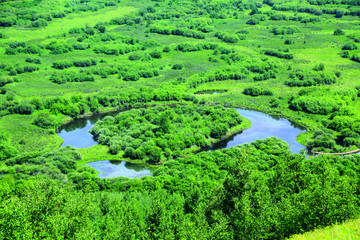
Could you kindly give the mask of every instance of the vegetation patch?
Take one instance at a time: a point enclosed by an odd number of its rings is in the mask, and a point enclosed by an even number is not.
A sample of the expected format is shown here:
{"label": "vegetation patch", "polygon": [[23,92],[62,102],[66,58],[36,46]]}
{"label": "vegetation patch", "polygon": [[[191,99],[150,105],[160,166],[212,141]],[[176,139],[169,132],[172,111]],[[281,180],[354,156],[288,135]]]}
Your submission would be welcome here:
{"label": "vegetation patch", "polygon": [[189,149],[205,148],[213,142],[222,138],[235,127],[242,123],[242,117],[233,109],[228,109],[221,107],[198,107],[184,106],[180,105],[173,108],[167,107],[161,107],[142,109],[135,109],[121,113],[114,118],[109,116],[97,123],[91,131],[97,138],[100,144],[109,145],[109,153],[116,154],[123,150],[125,158],[144,160],[153,164],[178,157]]}

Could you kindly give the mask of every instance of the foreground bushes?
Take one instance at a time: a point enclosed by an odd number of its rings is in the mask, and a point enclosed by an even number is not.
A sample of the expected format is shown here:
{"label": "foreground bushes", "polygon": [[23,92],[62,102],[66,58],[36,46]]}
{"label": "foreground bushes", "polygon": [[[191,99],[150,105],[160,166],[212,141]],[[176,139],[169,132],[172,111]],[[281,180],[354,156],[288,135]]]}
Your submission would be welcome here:
{"label": "foreground bushes", "polygon": [[357,216],[359,204],[358,186],[360,170],[357,165],[360,156],[318,156],[309,160],[302,155],[289,153],[289,149],[286,143],[276,138],[269,138],[244,145],[218,151],[204,152],[168,161],[154,170],[152,176],[139,179],[130,179],[122,177],[106,179],[99,179],[92,168],[78,165],[81,156],[78,150],[67,147],[44,154],[22,155],[4,160],[1,172],[3,176],[0,180],[0,237],[6,239],[15,235],[28,236],[52,236],[52,238],[82,238],[103,239],[107,237],[125,239],[133,237],[137,239],[171,238],[176,239],[185,236],[190,239],[280,239],[284,239],[291,235],[345,221]]}

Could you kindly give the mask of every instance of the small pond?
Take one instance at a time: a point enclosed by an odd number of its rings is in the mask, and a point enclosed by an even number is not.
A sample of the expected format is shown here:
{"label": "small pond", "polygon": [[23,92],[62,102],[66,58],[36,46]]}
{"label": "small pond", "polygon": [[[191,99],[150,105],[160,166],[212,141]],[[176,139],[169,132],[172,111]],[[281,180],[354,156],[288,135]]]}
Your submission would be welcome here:
{"label": "small pond", "polygon": [[141,165],[133,164],[130,163],[125,161],[120,161],[105,160],[101,161],[97,161],[88,163],[86,165],[90,166],[96,169],[99,173],[98,177],[103,178],[119,177],[120,176],[131,178],[139,178],[142,176],[151,176],[151,174],[150,170],[146,169],[142,166]]}

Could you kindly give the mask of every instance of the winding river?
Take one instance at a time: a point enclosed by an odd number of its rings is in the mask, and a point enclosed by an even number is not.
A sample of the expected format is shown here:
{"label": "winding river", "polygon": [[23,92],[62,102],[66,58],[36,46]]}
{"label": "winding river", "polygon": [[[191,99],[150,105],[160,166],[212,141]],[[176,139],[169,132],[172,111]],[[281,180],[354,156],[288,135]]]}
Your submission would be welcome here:
{"label": "winding river", "polygon": [[[236,109],[242,116],[250,120],[251,123],[251,127],[227,139],[212,146],[211,150],[215,150],[224,148],[228,148],[245,143],[249,143],[258,139],[263,139],[274,136],[283,140],[289,144],[291,152],[298,153],[305,147],[297,142],[297,136],[300,134],[305,132],[305,129],[285,119],[271,116],[267,114],[255,111],[242,109]],[[78,148],[87,148],[98,144],[94,138],[89,132],[96,122],[107,116],[113,116],[119,113],[117,112],[111,112],[109,113],[101,114],[88,117],[70,122],[61,127],[58,134],[64,141],[61,146],[67,146],[67,145]],[[101,178],[122,176],[132,178],[140,177],[146,175],[151,175],[150,170],[145,169],[141,166],[128,163],[124,161],[113,161],[105,160],[88,163],[87,165],[94,167],[101,174],[97,175]]]}

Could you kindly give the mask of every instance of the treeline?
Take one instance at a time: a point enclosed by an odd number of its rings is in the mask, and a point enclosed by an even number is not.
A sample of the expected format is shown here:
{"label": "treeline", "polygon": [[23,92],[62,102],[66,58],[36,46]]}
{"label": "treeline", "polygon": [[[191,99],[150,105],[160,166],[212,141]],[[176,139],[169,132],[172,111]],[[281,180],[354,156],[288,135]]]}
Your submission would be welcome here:
{"label": "treeline", "polygon": [[270,61],[263,61],[259,62],[252,62],[241,67],[237,67],[236,69],[232,68],[221,70],[214,71],[206,74],[206,76],[194,78],[189,81],[189,87],[194,88],[205,83],[209,82],[231,80],[241,80],[248,79],[252,77],[254,81],[261,81],[276,78],[278,70],[278,66]]}
{"label": "treeline", "polygon": [[[307,13],[319,16],[323,14],[330,14],[335,15],[336,18],[341,18],[345,15],[358,16],[360,15],[360,10],[355,8],[351,9],[349,5],[358,6],[359,2],[356,0],[352,0],[348,1],[349,3],[343,6],[339,6],[345,3],[337,1],[336,3],[326,3],[329,2],[333,2],[335,1],[309,0],[310,5],[304,4],[291,3],[275,4],[272,7],[273,10],[284,11],[290,11],[303,13]],[[338,6],[334,7],[329,7],[325,4],[333,4]],[[347,2],[346,0],[342,2]]]}
{"label": "treeline", "polygon": [[[35,98],[28,100],[19,101],[14,93],[11,92],[7,93],[7,100],[3,102],[0,102],[0,116],[11,114],[24,114],[28,115],[33,113],[37,110],[49,109],[52,114],[63,114],[75,118],[87,112],[96,113],[105,107],[122,108],[127,108],[133,105],[140,105],[148,103],[152,101],[179,101],[183,100],[188,101],[197,101],[197,99],[191,96],[189,96],[178,90],[160,89],[152,89],[144,87],[139,89],[133,88],[129,88],[125,91],[121,91],[101,93],[94,96],[89,96],[85,97],[81,95],[75,95],[70,98],[60,97],[52,97],[43,99]],[[92,76],[84,75],[80,76],[75,73],[67,73],[53,74],[54,81],[58,81],[59,84],[72,79],[81,79],[85,78],[92,82]]]}
{"label": "treeline", "polygon": [[97,64],[97,60],[95,59],[84,59],[82,60],[60,60],[53,62],[52,66],[53,68],[62,70],[73,66],[78,67],[85,67],[96,66]]}
{"label": "treeline", "polygon": [[116,56],[128,53],[135,51],[140,50],[140,47],[135,45],[109,45],[111,46],[105,45],[100,45],[102,46],[98,46],[94,47],[93,51],[98,54],[102,53],[108,55],[114,55]]}

